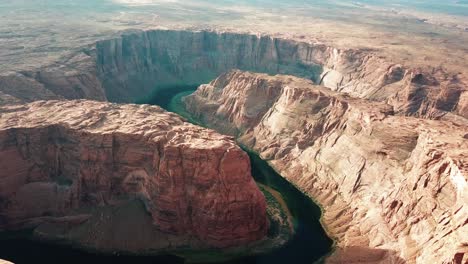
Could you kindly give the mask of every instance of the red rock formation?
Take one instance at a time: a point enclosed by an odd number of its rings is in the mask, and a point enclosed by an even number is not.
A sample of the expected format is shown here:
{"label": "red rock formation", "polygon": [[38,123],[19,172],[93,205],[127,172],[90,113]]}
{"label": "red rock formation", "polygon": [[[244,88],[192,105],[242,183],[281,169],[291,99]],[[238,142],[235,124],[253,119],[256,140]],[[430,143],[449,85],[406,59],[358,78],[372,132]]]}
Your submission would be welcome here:
{"label": "red rock formation", "polygon": [[[15,230],[27,227],[37,227],[41,236],[58,236],[87,247],[106,250],[110,249],[140,252],[151,249],[165,249],[180,246],[209,247],[226,247],[240,245],[263,238],[267,232],[266,205],[264,198],[250,174],[250,162],[248,157],[230,138],[185,122],[177,116],[154,106],[120,105],[87,101],[39,101],[34,103],[0,107],[0,230]],[[128,204],[133,200],[143,201],[146,212]]]}
{"label": "red rock formation", "polygon": [[[238,136],[240,141],[256,151],[287,179],[309,194],[324,207],[323,221],[330,235],[336,237],[339,249],[328,259],[329,263],[411,263],[441,263],[447,260],[468,258],[467,234],[468,229],[468,141],[465,136],[468,130],[468,120],[460,118],[453,122],[428,120],[402,116],[395,116],[390,105],[353,98],[316,85],[309,81],[289,76],[273,76],[234,71],[223,75],[208,85],[203,85],[192,95],[184,99],[187,110],[205,123]],[[422,77],[415,77],[415,82],[425,82]]]}

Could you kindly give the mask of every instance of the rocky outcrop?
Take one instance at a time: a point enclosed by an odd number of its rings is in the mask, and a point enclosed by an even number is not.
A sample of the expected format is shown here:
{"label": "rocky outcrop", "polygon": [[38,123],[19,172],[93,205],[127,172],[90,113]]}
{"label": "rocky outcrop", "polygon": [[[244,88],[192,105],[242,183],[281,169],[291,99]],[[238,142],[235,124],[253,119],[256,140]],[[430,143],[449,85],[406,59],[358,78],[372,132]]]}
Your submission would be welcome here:
{"label": "rocky outcrop", "polygon": [[[311,81],[284,75],[273,76],[237,71],[233,71],[221,76],[209,84],[201,86],[194,94],[183,99],[187,110],[207,125],[237,136],[240,142],[258,152],[283,176],[317,201],[324,207],[323,222],[329,234],[337,239],[338,250],[326,261],[330,263],[403,263],[438,263],[468,259],[468,248],[466,237],[468,230],[468,122],[463,117],[454,122],[428,120],[395,115],[393,107],[387,104],[367,101],[350,97],[313,84]],[[416,82],[423,82],[419,77],[414,77]]]}
{"label": "rocky outcrop", "polygon": [[100,251],[115,251],[142,252],[173,249],[188,246],[192,248],[227,247],[241,245],[264,238],[267,230],[266,206],[265,199],[251,176],[249,158],[230,138],[185,122],[175,114],[169,113],[156,106],[121,105],[88,101],[40,101],[28,104],[0,107],[0,227],[1,231],[35,228],[35,234],[43,238],[61,239]]}

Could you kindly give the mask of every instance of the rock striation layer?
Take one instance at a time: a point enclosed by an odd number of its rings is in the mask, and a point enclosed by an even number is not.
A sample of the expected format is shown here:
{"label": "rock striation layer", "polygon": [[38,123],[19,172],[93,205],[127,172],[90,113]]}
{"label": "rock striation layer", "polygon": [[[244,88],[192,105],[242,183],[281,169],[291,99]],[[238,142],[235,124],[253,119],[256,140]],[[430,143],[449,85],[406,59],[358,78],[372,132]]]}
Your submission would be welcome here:
{"label": "rock striation layer", "polygon": [[271,76],[239,71],[232,71],[221,76],[209,84],[200,86],[194,94],[183,99],[187,110],[204,123],[225,133],[236,135],[241,143],[258,152],[283,176],[317,201],[324,207],[323,222],[329,234],[337,239],[338,250],[326,261],[330,263],[443,263],[464,263],[468,258],[468,128],[468,120],[461,118],[456,122],[428,120],[395,115],[394,108],[386,103],[371,102],[335,92],[321,86],[314,85],[311,81],[284,75]]}
{"label": "rock striation layer", "polygon": [[264,238],[267,231],[266,202],[251,175],[249,158],[230,138],[185,122],[175,114],[169,113],[156,106],[121,105],[81,100],[77,101],[40,101],[28,104],[0,106],[0,231],[36,228],[36,234],[46,238],[59,238],[81,246],[104,251],[126,251],[137,253],[160,249],[168,250],[186,246],[194,248],[228,247],[241,245]]}

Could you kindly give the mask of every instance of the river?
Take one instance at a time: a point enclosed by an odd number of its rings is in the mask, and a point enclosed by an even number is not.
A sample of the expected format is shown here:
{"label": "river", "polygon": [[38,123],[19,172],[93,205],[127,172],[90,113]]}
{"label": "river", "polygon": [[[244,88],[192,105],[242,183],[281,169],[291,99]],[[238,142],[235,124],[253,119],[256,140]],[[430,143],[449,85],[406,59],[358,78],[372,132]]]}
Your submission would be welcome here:
{"label": "river", "polygon": [[[252,167],[252,174],[257,183],[265,185],[279,192],[284,200],[291,213],[293,218],[294,234],[290,241],[284,246],[280,248],[259,256],[250,257],[248,263],[282,263],[309,264],[320,260],[331,251],[333,242],[326,234],[320,222],[321,210],[319,206],[311,199],[286,180],[280,175],[265,161],[252,151],[245,149],[250,156]],[[195,91],[195,87],[188,86],[184,89],[180,87],[173,93],[165,93],[166,98],[172,98],[169,102],[162,105],[169,111],[174,112],[183,116],[189,121],[198,125],[203,125],[191,118],[190,113],[186,112],[183,106],[182,98]],[[155,98],[156,100],[149,100],[152,102],[160,100]]]}

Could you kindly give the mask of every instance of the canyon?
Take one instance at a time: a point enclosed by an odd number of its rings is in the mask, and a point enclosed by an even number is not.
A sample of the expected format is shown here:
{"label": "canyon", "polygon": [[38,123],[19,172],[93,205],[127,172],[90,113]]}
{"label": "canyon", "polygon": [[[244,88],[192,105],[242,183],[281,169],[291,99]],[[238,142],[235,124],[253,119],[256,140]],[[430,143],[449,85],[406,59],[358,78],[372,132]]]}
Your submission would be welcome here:
{"label": "canyon", "polygon": [[[371,49],[339,48],[299,37],[291,38],[233,32],[170,30],[152,30],[125,34],[77,49],[53,63],[34,68],[0,74],[0,127],[2,131],[2,167],[8,168],[1,181],[1,226],[39,226],[38,232],[51,236],[66,232],[68,238],[86,244],[97,240],[89,247],[126,248],[134,234],[110,245],[105,233],[99,240],[82,235],[88,232],[74,230],[73,226],[110,214],[106,206],[120,206],[141,216],[138,234],[154,232],[172,246],[182,245],[197,248],[240,245],[263,238],[267,229],[264,200],[251,176],[249,159],[233,140],[258,153],[282,176],[323,207],[322,222],[328,234],[335,240],[336,249],[325,261],[330,263],[462,263],[468,259],[466,235],[468,231],[468,80],[465,72],[439,66],[424,66],[405,64],[388,58]],[[196,86],[203,83],[193,95],[182,98],[181,104],[193,119],[228,136],[189,124],[182,119],[157,107],[126,104],[147,101],[148,97],[181,85]],[[153,243],[149,235],[137,240],[135,252]],[[117,220],[116,228],[126,224],[126,219]],[[44,200],[36,210],[32,200]],[[197,171],[188,180],[185,171]],[[102,208],[97,212],[89,212],[90,208]],[[180,234],[190,234],[190,238],[180,238]],[[166,232],[153,231],[153,226]]]}
{"label": "canyon", "polygon": [[156,89],[163,89],[180,84],[196,85],[209,82],[222,73],[232,69],[237,69],[274,74],[288,74],[309,79],[332,90],[372,101],[386,102],[394,107],[395,111],[402,114],[432,119],[455,119],[459,116],[468,118],[468,93],[466,88],[468,81],[465,73],[440,67],[417,67],[400,64],[383,58],[371,50],[359,49],[340,49],[318,43],[276,37],[225,32],[161,30],[154,30],[137,33],[126,34],[114,39],[100,41],[89,47],[79,50],[55,63],[32,70],[26,70],[12,73],[8,72],[0,76],[0,92],[21,101],[28,101],[53,98],[107,100],[114,102],[131,103],[138,101]]}

